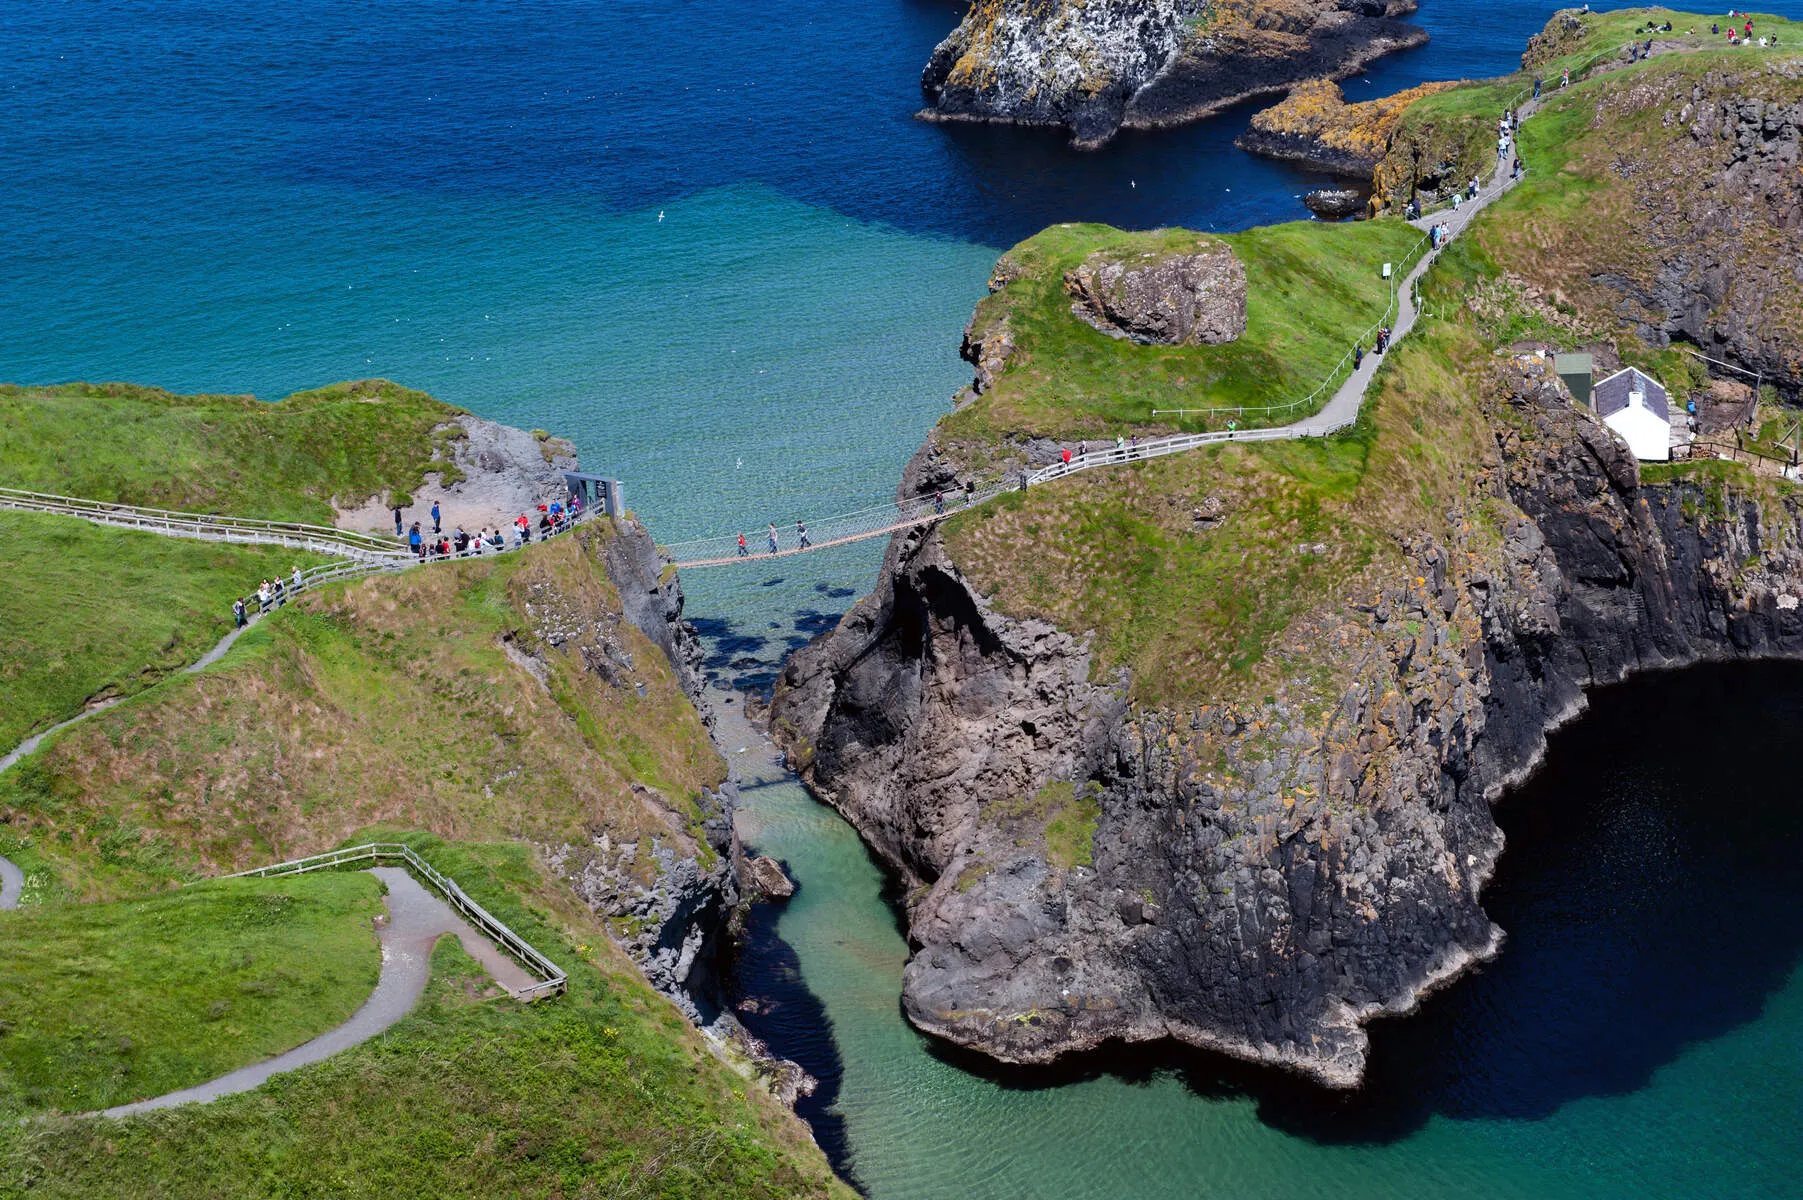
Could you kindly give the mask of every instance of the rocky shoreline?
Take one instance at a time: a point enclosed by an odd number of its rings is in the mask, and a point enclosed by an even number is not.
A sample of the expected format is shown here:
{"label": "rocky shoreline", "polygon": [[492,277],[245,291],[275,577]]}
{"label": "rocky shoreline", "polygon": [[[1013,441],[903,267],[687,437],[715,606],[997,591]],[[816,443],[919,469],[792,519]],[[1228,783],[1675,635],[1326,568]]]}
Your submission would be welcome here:
{"label": "rocky shoreline", "polygon": [[1417,10],[1416,0],[1241,0],[1233,5],[1192,0],[1111,0],[1093,5],[1068,0],[976,0],[958,27],[937,47],[922,74],[923,119],[989,121],[1066,127],[1077,148],[1098,148],[1122,128],[1153,128],[1193,121],[1249,98],[1284,92],[1291,85],[1313,77],[1345,78],[1385,54],[1425,44],[1426,31],[1397,19]]}
{"label": "rocky shoreline", "polygon": [[[1444,360],[1418,360],[1440,383],[1401,385],[1380,403],[1424,404],[1412,424],[1392,415],[1383,488],[1423,491],[1411,444],[1457,478],[1424,510],[1397,492],[1378,504],[1383,535],[1366,567],[1339,577],[1263,646],[1258,688],[1147,700],[1079,625],[1011,615],[993,598],[1035,570],[1031,524],[957,535],[988,557],[980,585],[941,529],[911,530],[892,540],[877,587],[835,630],[794,654],[773,701],[773,732],[804,779],[905,881],[912,956],[903,975],[903,1008],[917,1027],[1005,1062],[1043,1062],[1114,1041],[1182,1040],[1347,1088],[1363,1078],[1369,1019],[1410,1011],[1425,994],[1498,951],[1503,937],[1481,902],[1504,845],[1490,806],[1540,763],[1549,733],[1585,709],[1587,690],[1643,672],[1724,659],[1803,659],[1803,503],[1795,491],[1756,477],[1643,469],[1535,354],[1482,340],[1521,321],[1561,330],[1565,343],[1656,354],[1680,337],[1793,393],[1799,329],[1774,265],[1794,261],[1798,203],[1784,177],[1803,153],[1803,114],[1791,65],[1724,72],[1674,62],[1579,95],[1588,119],[1571,137],[1566,168],[1598,179],[1582,220],[1552,208],[1476,234],[1499,273],[1463,295],[1470,345]],[[1231,453],[1221,464],[1086,491],[1099,519],[1142,523],[1162,537],[1206,539],[1236,521]],[[930,441],[908,466],[903,495],[941,488],[966,456],[1057,455],[1057,445],[1018,430],[998,444]],[[978,369],[967,403],[982,403],[1019,359],[1006,325],[973,321],[963,353]],[[1096,546],[1041,547],[1064,561],[1093,561]],[[1041,501],[1025,500],[1022,522],[1053,520]],[[1695,375],[1686,357],[1667,355],[1675,380]],[[1294,554],[1335,554],[1333,546],[1296,544]]]}
{"label": "rocky shoreline", "polygon": [[[1042,1062],[1108,1042],[1170,1038],[1300,1072],[1332,1087],[1356,1086],[1363,1073],[1368,1019],[1410,1011],[1426,993],[1497,952],[1502,937],[1479,903],[1504,844],[1489,805],[1537,765],[1548,733],[1583,709],[1585,689],[1640,671],[1731,657],[1803,657],[1803,510],[1726,502],[1691,482],[1644,486],[1633,462],[1539,365],[1512,362],[1495,381],[1499,495],[1520,508],[1502,547],[1417,540],[1408,547],[1413,578],[1394,578],[1360,611],[1324,615],[1309,639],[1352,651],[1361,667],[1324,727],[1294,694],[1252,708],[1218,705],[1191,712],[1141,708],[1121,679],[1091,680],[1086,641],[1045,624],[1002,616],[964,580],[937,532],[909,532],[893,542],[877,592],[791,662],[776,695],[773,728],[807,783],[854,824],[908,885],[912,958],[904,975],[904,1008],[917,1027],[1008,1062]],[[1093,798],[1094,861],[1064,863],[1033,842],[1034,808],[1075,796]]]}

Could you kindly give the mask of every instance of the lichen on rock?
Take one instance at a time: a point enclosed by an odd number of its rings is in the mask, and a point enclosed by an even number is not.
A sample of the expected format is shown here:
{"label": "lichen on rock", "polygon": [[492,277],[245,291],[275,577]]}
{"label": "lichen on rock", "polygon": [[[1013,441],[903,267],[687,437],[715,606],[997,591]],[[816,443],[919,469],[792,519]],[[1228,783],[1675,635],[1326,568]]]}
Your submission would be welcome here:
{"label": "lichen on rock", "polygon": [[1328,79],[1315,79],[1297,85],[1282,102],[1256,114],[1234,145],[1268,158],[1299,162],[1346,177],[1369,181],[1390,148],[1392,138],[1409,107],[1422,98],[1458,85],[1446,82],[1428,83],[1372,101],[1348,103],[1339,85]]}
{"label": "lichen on rock", "polygon": [[1199,118],[1248,96],[1273,93],[1309,76],[1345,77],[1382,54],[1426,42],[1426,32],[1393,18],[1415,11],[1413,0],[975,0],[960,25],[936,48],[921,77],[927,118],[988,120],[1066,126],[1079,148],[1101,146],[1121,127],[1154,127]]}

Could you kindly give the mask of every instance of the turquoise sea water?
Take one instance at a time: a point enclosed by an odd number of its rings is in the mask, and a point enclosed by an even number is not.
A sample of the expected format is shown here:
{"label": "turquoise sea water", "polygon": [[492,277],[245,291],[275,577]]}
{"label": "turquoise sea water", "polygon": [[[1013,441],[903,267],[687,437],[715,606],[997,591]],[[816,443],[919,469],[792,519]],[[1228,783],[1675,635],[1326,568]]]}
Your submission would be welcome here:
{"label": "turquoise sea water", "polygon": [[[919,67],[963,9],[957,0],[657,4],[576,0],[301,0],[250,9],[209,0],[13,0],[0,6],[0,145],[8,175],[0,194],[0,380],[114,379],[270,397],[339,379],[383,374],[503,421],[573,435],[588,467],[622,476],[632,505],[666,542],[856,507],[889,496],[900,468],[969,371],[955,356],[961,329],[997,251],[1054,220],[1229,228],[1304,215],[1296,197],[1319,177],[1233,151],[1246,111],[1077,156],[1049,132],[915,122]],[[1797,871],[1745,856],[1785,841],[1765,827],[1707,819],[1723,797],[1781,789],[1782,780],[1693,779],[1682,794],[1660,789],[1703,749],[1590,808],[1602,784],[1548,776],[1531,811],[1548,819],[1516,836],[1492,905],[1514,938],[1501,963],[1378,1034],[1372,1089],[1345,1107],[1213,1059],[1125,1052],[1051,1073],[1007,1074],[937,1053],[902,1022],[896,1000],[904,946],[880,876],[846,825],[783,779],[746,792],[746,836],[790,863],[804,888],[788,908],[767,913],[744,967],[748,987],[781,999],[759,1026],[829,1081],[808,1111],[825,1143],[874,1197],[1795,1195],[1803,991],[1787,926]],[[759,685],[785,650],[829,625],[870,582],[882,546],[869,543],[774,567],[691,573],[685,581],[719,680]],[[1425,0],[1431,47],[1386,60],[1344,86],[1355,100],[1422,80],[1505,71],[1549,7]],[[1746,694],[1714,699],[1739,725]]]}
{"label": "turquoise sea water", "polygon": [[[754,788],[746,837],[790,866],[800,890],[771,923],[794,957],[768,945],[745,969],[775,1009],[750,1021],[809,1056],[828,1049],[813,1031],[829,1028],[832,1051],[813,1060],[833,1093],[824,1132],[872,1196],[903,1198],[1271,1197],[1778,1197],[1798,1195],[1803,977],[1791,915],[1803,892],[1792,854],[1803,820],[1781,783],[1803,746],[1803,671],[1793,668],[1672,675],[1599,695],[1595,712],[1557,738],[1545,772],[1502,809],[1510,846],[1486,905],[1511,936],[1501,959],[1402,1020],[1377,1025],[1367,1089],[1343,1100],[1208,1055],[1111,1050],[1064,1069],[967,1071],[934,1050],[898,1016],[894,984],[907,950],[884,901],[885,879],[850,830],[791,781]],[[1700,713],[1733,723],[1694,731]],[[1649,727],[1683,735],[1647,744]]]}

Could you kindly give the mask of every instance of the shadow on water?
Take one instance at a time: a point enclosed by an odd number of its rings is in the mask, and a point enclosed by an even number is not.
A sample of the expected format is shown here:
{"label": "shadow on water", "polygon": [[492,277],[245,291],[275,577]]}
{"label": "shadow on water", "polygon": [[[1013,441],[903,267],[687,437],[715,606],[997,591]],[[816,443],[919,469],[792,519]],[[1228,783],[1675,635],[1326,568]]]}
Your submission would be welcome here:
{"label": "shadow on water", "polygon": [[[790,653],[810,643],[818,634],[836,627],[844,612],[805,608],[794,612],[790,633],[782,634],[783,624],[778,621],[768,621],[769,637],[746,634],[731,619],[699,618],[691,621],[703,645],[702,671],[710,682],[722,688],[768,699]],[[852,594],[852,589],[817,586],[816,592],[831,599],[842,599]]]}
{"label": "shadow on water", "polygon": [[1043,1068],[1015,1068],[935,1042],[931,1054],[1007,1088],[1044,1089],[1109,1075],[1135,1083],[1173,1074],[1199,1097],[1251,1097],[1265,1124],[1321,1143],[1381,1143],[1407,1136],[1435,1115],[1460,1120],[1543,1119],[1573,1100],[1637,1092],[1688,1047],[1754,1021],[1803,956],[1803,929],[1791,917],[1803,903],[1803,874],[1794,863],[1803,825],[1791,775],[1803,758],[1803,669],[1793,664],[1737,664],[1649,676],[1594,693],[1590,713],[1554,737],[1544,768],[1498,807],[1509,848],[1484,898],[1487,911],[1509,934],[1499,958],[1428,1001],[1412,1016],[1373,1023],[1366,1085],[1345,1095],[1211,1053],[1173,1046],[1111,1046]]}
{"label": "shadow on water", "polygon": [[742,947],[732,966],[729,993],[738,999],[736,1014],[745,1027],[783,1057],[797,1063],[819,1082],[814,1094],[798,1098],[794,1111],[808,1124],[835,1172],[863,1193],[854,1171],[844,1119],[834,1109],[842,1084],[843,1069],[829,1016],[805,981],[796,952],[776,933],[783,906],[774,902],[750,905]]}

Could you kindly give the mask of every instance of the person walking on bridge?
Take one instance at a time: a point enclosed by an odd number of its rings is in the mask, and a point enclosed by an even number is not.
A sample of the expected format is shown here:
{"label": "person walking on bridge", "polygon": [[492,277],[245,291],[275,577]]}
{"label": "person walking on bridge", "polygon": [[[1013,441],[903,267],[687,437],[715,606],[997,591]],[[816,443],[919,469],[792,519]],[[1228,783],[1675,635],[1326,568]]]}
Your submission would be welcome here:
{"label": "person walking on bridge", "polygon": [[804,523],[798,519],[796,525],[799,548],[804,549],[811,547],[811,541],[807,530]]}
{"label": "person walking on bridge", "polygon": [[768,524],[767,538],[768,536],[769,553],[773,555],[777,554],[779,547],[777,530],[773,522]]}
{"label": "person walking on bridge", "polygon": [[745,536],[742,532],[738,535],[737,542],[737,555],[740,557],[748,557],[748,551],[747,541]]}

